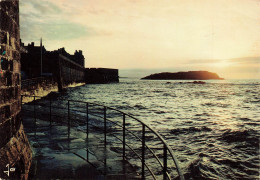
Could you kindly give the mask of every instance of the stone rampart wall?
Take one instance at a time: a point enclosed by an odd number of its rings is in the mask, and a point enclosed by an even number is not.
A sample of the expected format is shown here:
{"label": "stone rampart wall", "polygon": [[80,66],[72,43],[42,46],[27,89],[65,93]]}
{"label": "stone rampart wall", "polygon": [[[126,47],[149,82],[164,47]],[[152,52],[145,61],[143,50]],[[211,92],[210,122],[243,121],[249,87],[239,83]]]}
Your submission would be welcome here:
{"label": "stone rampart wall", "polygon": [[[0,54],[1,59],[0,72],[0,143],[0,178],[7,179],[7,178],[14,179],[16,178],[21,179],[27,179],[32,158],[32,154],[28,140],[23,130],[23,127],[21,123],[21,100],[20,96],[21,92],[20,58],[20,40],[19,17],[19,0],[0,0],[0,45],[1,49]],[[16,170],[8,173],[8,167]]]}

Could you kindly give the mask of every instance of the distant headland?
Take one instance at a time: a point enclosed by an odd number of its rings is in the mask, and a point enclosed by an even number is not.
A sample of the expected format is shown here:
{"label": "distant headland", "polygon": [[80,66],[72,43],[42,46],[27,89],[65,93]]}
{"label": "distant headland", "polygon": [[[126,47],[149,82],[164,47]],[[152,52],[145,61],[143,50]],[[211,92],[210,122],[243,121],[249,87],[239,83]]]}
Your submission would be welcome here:
{"label": "distant headland", "polygon": [[215,73],[210,72],[206,71],[190,71],[186,72],[178,72],[174,73],[166,72],[158,73],[147,76],[140,79],[158,80],[222,80],[225,78],[221,78]]}

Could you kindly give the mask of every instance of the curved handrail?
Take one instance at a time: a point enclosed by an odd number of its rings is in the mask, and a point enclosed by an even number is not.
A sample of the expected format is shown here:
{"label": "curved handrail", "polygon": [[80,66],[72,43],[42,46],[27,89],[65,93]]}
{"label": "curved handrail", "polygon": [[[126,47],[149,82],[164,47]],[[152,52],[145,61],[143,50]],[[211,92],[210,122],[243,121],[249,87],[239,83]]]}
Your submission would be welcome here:
{"label": "curved handrail", "polygon": [[[152,154],[158,162],[163,169],[163,165],[162,163],[159,159],[158,157],[150,147],[146,144],[145,145],[146,147]],[[136,135],[130,131],[126,129],[127,133],[128,132],[136,138],[141,142],[142,142],[141,138],[140,138]],[[123,126],[118,124],[118,123],[112,121],[108,119],[107,120],[116,125],[123,128]],[[116,136],[112,134],[111,135],[113,136],[119,140],[119,141],[123,142],[122,139],[121,139]],[[170,177],[168,173],[167,172],[167,176]],[[126,145],[132,150],[127,144]],[[152,175],[153,177],[155,176],[153,175]],[[150,169],[149,171],[151,172]]]}
{"label": "curved handrail", "polygon": [[[154,134],[164,146],[164,150],[166,153],[166,164],[167,162],[167,151],[169,152],[170,156],[174,163],[176,167],[178,173],[181,180],[184,180],[184,177],[181,170],[177,160],[173,153],[173,151],[166,141],[157,131],[152,128],[147,124],[140,120],[136,118],[132,115],[124,112],[115,108],[106,106],[104,105],[93,102],[88,102],[76,100],[68,100],[63,98],[59,98],[59,100],[64,100],[68,101],[68,108],[70,103],[70,102],[75,103],[82,103],[87,105],[92,105],[101,107],[105,110],[109,109],[117,112],[125,117],[128,117],[134,120],[139,123],[143,126],[143,134],[145,131],[145,127],[149,129],[150,131],[150,133]],[[149,148],[147,144],[143,141],[143,147],[147,147],[162,167],[162,163],[161,162],[154,152]],[[26,97],[33,97],[35,101],[36,99],[37,98],[45,98],[40,96],[22,95],[21,97],[25,96]],[[167,176],[170,179],[169,174],[165,168],[166,167],[167,169],[167,163],[166,166],[163,166],[164,172]],[[153,173],[144,161],[143,162],[144,164],[150,172],[153,177],[155,178],[154,174]],[[122,126],[112,121],[108,118],[105,117],[109,122],[110,121],[121,127],[123,127]],[[139,156],[137,157],[142,160],[143,156],[142,157],[139,155],[134,151],[135,154]],[[126,143],[124,144],[127,146],[133,151],[133,149]],[[134,136],[137,137],[139,141],[140,140],[142,141],[138,136]],[[125,131],[132,132],[128,130],[126,128]],[[104,117],[100,116],[97,117],[101,118],[104,118]],[[68,110],[68,115],[69,113],[69,108]],[[96,115],[91,114],[94,116]]]}
{"label": "curved handrail", "polygon": [[70,100],[68,101],[74,102],[87,103],[99,106],[105,107],[112,110],[119,112],[126,115],[131,118],[137,121],[148,128],[148,129],[156,135],[167,148],[167,149],[169,152],[171,156],[174,161],[177,170],[181,180],[183,179],[184,180],[184,178],[183,174],[180,169],[180,167],[176,158],[173,153],[173,150],[171,148],[161,135],[156,131],[150,127],[150,126],[138,119],[129,114],[117,109],[110,107],[102,105],[97,103],[87,102],[76,100]]}

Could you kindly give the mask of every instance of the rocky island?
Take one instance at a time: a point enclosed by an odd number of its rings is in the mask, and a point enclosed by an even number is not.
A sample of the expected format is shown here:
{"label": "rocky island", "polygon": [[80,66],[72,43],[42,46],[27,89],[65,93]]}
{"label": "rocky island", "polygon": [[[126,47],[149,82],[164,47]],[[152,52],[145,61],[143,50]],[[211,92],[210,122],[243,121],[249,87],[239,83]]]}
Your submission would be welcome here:
{"label": "rocky island", "polygon": [[225,78],[221,78],[215,73],[210,72],[206,71],[190,71],[186,72],[178,72],[174,73],[166,72],[158,73],[147,76],[140,79],[158,80],[222,80]]}

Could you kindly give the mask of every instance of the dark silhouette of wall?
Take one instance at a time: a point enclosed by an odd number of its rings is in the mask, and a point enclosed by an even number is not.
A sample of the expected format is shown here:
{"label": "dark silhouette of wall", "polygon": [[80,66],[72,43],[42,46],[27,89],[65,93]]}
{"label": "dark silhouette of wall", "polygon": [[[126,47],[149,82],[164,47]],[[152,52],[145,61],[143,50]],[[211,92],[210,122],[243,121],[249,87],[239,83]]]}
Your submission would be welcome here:
{"label": "dark silhouette of wall", "polygon": [[67,84],[65,85],[75,82],[84,82],[85,74],[85,68],[82,66],[78,64],[64,56],[60,54],[59,55],[59,61],[61,69],[61,75],[63,79],[63,83]]}
{"label": "dark silhouette of wall", "polygon": [[[32,43],[28,44],[28,46],[24,46],[24,48],[28,51],[26,52],[21,53],[21,69],[25,76],[21,78],[23,78],[23,79],[39,77],[43,75],[49,75],[53,74],[57,69],[56,64],[57,66],[57,62],[62,56],[63,62],[67,62],[60,65],[66,65],[60,69],[64,70],[65,72],[67,67],[71,68],[70,73],[62,74],[71,80],[65,80],[72,82],[71,78],[76,77],[78,77],[78,73],[77,70],[82,69],[84,68],[85,60],[81,50],[77,51],[75,51],[74,55],[71,55],[65,51],[65,48],[61,48],[57,50],[53,51],[47,51],[44,46],[35,46],[33,41]],[[42,65],[41,63],[41,52],[42,54]],[[77,73],[75,75],[74,72],[76,72]],[[78,81],[78,78],[75,80]],[[41,66],[42,66],[42,70],[41,70]],[[43,74],[41,74],[41,72],[42,71]]]}
{"label": "dark silhouette of wall", "polygon": [[51,60],[53,60],[49,62],[54,62],[54,64],[50,65],[49,69],[51,69],[53,76],[56,81],[58,85],[58,88],[60,92],[63,90],[63,87],[69,84],[74,83],[85,82],[85,71],[84,67],[78,64],[61,54],[56,52],[53,52],[48,55],[47,54],[47,59]]}
{"label": "dark silhouette of wall", "polygon": [[85,64],[85,59],[82,53],[82,50],[77,51],[77,49],[72,56],[71,54],[70,54],[66,52],[65,48],[63,48],[65,47],[61,48],[53,52],[57,52],[62,55],[66,57],[72,61],[73,61],[81,66],[83,66],[84,68]]}
{"label": "dark silhouette of wall", "polygon": [[[21,56],[21,68],[25,75],[22,79],[28,79],[43,76],[51,76],[58,83],[59,91],[62,91],[64,85],[67,85],[72,83],[85,82],[85,71],[84,67],[85,59],[83,55],[82,56],[82,51],[76,51],[73,56],[66,52],[64,48],[59,49],[54,51],[47,51],[43,45],[42,50],[40,46],[34,46],[34,42],[25,47],[28,52],[22,53]],[[42,51],[42,70],[41,69],[41,53]]]}
{"label": "dark silhouette of wall", "polygon": [[85,76],[86,83],[92,84],[107,83],[117,83],[119,82],[118,69],[99,68],[86,68],[85,71]]}
{"label": "dark silhouette of wall", "polygon": [[[21,90],[20,59],[20,40],[19,17],[19,0],[2,0],[0,3],[0,40],[1,52],[0,56],[2,61],[1,65],[0,84],[0,179],[27,179],[32,159],[32,154],[28,140],[24,132],[22,123],[21,122],[21,103],[20,94]],[[11,174],[8,174],[8,168],[15,168],[15,171],[9,172]]]}

